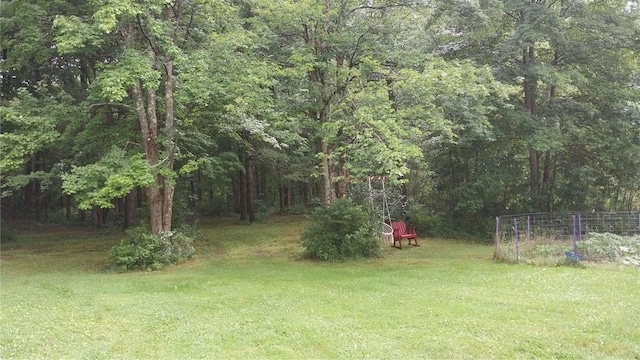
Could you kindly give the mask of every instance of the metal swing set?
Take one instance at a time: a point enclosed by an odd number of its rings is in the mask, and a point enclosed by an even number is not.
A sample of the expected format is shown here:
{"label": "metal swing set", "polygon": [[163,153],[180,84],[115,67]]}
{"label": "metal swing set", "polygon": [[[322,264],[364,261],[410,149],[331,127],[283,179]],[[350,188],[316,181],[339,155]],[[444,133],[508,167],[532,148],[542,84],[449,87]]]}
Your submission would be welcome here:
{"label": "metal swing set", "polygon": [[386,194],[385,183],[388,177],[384,176],[371,176],[368,178],[369,200],[371,209],[376,209],[374,201],[374,191],[372,181],[380,181],[382,189],[382,214],[381,231],[380,236],[382,241],[389,244],[393,243],[393,229],[391,224],[392,222],[389,205]]}

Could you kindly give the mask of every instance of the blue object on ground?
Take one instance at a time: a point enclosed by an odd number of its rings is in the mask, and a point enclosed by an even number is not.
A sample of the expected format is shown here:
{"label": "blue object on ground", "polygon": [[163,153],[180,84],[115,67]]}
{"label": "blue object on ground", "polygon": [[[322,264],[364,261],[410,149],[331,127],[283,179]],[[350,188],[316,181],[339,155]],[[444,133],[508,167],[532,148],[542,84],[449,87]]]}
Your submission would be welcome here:
{"label": "blue object on ground", "polygon": [[580,261],[584,260],[584,255],[576,253],[572,251],[565,251],[566,260],[569,261]]}

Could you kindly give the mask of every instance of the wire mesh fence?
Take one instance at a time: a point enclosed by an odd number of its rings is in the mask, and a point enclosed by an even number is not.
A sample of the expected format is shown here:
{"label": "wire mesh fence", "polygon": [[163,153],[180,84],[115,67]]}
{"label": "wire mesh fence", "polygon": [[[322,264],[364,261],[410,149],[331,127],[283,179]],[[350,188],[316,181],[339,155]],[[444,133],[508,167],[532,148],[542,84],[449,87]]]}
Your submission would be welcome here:
{"label": "wire mesh fence", "polygon": [[564,249],[564,253],[567,259],[571,257],[580,260],[581,256],[578,251],[579,244],[584,241],[589,234],[614,234],[620,236],[631,236],[640,235],[640,211],[630,211],[626,212],[570,212],[536,213],[500,216],[496,218],[495,245],[494,258],[501,260],[518,262],[527,261],[547,255],[557,254],[559,249]]}

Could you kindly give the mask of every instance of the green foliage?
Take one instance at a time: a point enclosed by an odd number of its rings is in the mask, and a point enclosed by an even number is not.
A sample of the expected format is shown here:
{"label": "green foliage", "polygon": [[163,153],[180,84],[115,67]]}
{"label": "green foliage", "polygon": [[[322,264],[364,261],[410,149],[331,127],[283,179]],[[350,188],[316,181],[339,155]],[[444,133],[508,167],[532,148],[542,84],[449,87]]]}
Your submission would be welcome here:
{"label": "green foliage", "polygon": [[141,52],[130,49],[126,49],[116,62],[105,65],[103,70],[92,85],[93,96],[96,100],[105,99],[112,102],[120,102],[128,98],[130,89],[131,90],[139,79],[145,87],[152,88],[157,88],[159,84],[160,74],[157,70],[152,69],[151,59]]}
{"label": "green foliage", "polygon": [[15,99],[9,107],[0,107],[0,115],[2,130],[0,137],[0,151],[2,155],[0,163],[3,173],[17,169],[21,167],[26,156],[32,155],[57,139],[59,135],[55,130],[55,125],[51,118],[44,117],[38,114],[26,114],[21,110],[26,110],[21,104],[25,99],[30,99],[32,104],[36,103],[26,91],[21,92],[22,98]]}
{"label": "green foliage", "polygon": [[169,264],[177,264],[193,258],[195,255],[195,250],[192,238],[180,232],[165,232],[155,235],[150,234],[146,228],[142,227],[138,227],[127,231],[120,244],[111,249],[109,257],[109,262],[112,269],[118,272],[123,272],[141,270],[158,270]]}
{"label": "green foliage", "polygon": [[[93,17],[95,20],[98,28],[108,34],[112,32],[116,27],[121,18],[133,17],[144,12],[142,9],[142,5],[130,0],[117,0],[113,1],[100,1],[100,7]],[[154,2],[150,2],[145,5],[150,6]]]}
{"label": "green foliage", "polygon": [[543,237],[538,237],[525,241],[518,242],[518,251],[516,254],[515,244],[511,242],[502,242],[498,251],[494,256],[494,260],[507,263],[514,263],[518,262],[532,265],[543,266],[554,266],[565,265],[568,263],[564,252],[572,251],[572,246],[571,242],[565,241],[566,242],[556,241]]}
{"label": "green foliage", "polygon": [[[65,102],[66,98],[57,99],[49,95],[44,88],[39,88],[37,97],[25,89],[18,89],[16,97],[0,106],[0,179],[2,179],[3,197],[9,195],[9,191],[19,189],[24,180],[11,178],[12,175],[19,176],[25,162],[37,153],[51,148],[61,138],[57,126],[62,119],[70,115],[69,111],[64,104],[58,102]],[[40,177],[46,176],[43,174],[29,174],[25,176]]]}
{"label": "green foliage", "polygon": [[418,127],[405,124],[396,115],[392,102],[389,98],[389,89],[378,82],[371,82],[361,89],[348,96],[342,105],[337,108],[336,113],[349,114],[349,116],[342,116],[336,115],[334,121],[323,124],[322,130],[325,140],[335,148],[331,156],[341,162],[345,170],[354,177],[363,177],[375,174],[388,174],[392,182],[396,182],[409,172],[409,160],[419,161],[422,156],[420,149],[415,140],[419,138],[420,134]]}
{"label": "green foliage", "polygon": [[587,259],[595,261],[610,261],[629,260],[633,258],[637,258],[640,254],[640,236],[624,236],[608,233],[590,233],[585,240],[578,244],[578,248],[579,252],[585,255]]}
{"label": "green foliage", "polygon": [[[145,141],[154,140],[160,163],[153,170],[168,177],[167,185],[188,189],[174,202],[175,215],[195,205],[216,213],[227,213],[232,207],[232,179],[243,171],[245,155],[249,155],[267,187],[260,186],[262,205],[275,204],[279,185],[288,184],[296,203],[308,196],[332,197],[318,183],[385,174],[395,183],[406,184],[408,198],[424,207],[410,210],[410,218],[430,235],[464,232],[484,236],[492,226],[485,220],[502,213],[534,210],[637,209],[640,184],[640,60],[637,37],[640,8],[635,1],[446,1],[424,2],[381,0],[372,5],[356,1],[286,0],[229,1],[153,0],[17,0],[0,2],[1,93],[0,122],[0,194],[12,207],[36,214],[47,204],[61,204],[60,173],[66,171],[64,189],[85,209],[95,205],[106,207],[129,188],[150,183],[149,171],[136,155],[99,160],[112,145],[141,152]],[[193,203],[190,191],[205,189],[217,204]],[[151,138],[140,132],[145,113],[156,117]],[[143,91],[143,101],[138,105],[134,89]],[[173,75],[173,93],[168,91],[168,75]],[[173,116],[164,105],[172,105]]]}
{"label": "green foliage", "polygon": [[[577,252],[580,258],[569,258],[567,253],[572,254],[574,250],[572,241],[560,241],[542,237],[518,242],[518,257],[520,262],[529,264],[549,266],[562,265],[580,265],[583,259],[588,263],[609,262],[622,264],[640,268],[640,236],[624,236],[608,233],[589,233],[583,241],[577,242]],[[507,243],[501,243],[497,256],[501,261],[510,262],[516,262],[515,244],[509,240]]]}
{"label": "green foliage", "polygon": [[84,166],[73,166],[71,172],[62,175],[64,193],[75,197],[78,203],[78,208],[88,210],[94,205],[103,208],[113,208],[112,200],[125,197],[133,188],[149,186],[155,179],[142,153],[128,154],[124,151],[114,147],[97,163]]}
{"label": "green foliage", "polygon": [[535,255],[543,257],[551,257],[561,255],[566,251],[567,251],[566,246],[553,244],[541,244],[536,247],[534,251]]}
{"label": "green foliage", "polygon": [[416,126],[428,137],[442,137],[442,140],[456,141],[476,139],[493,139],[493,132],[489,117],[495,109],[496,104],[507,99],[516,92],[516,88],[502,83],[494,77],[489,67],[479,67],[469,61],[448,61],[437,56],[426,60],[419,71],[412,69],[402,69],[397,73],[398,80],[393,87],[397,94],[397,105],[399,109],[399,117]]}
{"label": "green foliage", "polygon": [[437,212],[433,209],[422,204],[416,203],[410,205],[406,212],[406,220],[421,233],[427,236],[455,239],[466,239],[483,242],[491,242],[493,238],[494,224],[491,219],[478,214],[466,214],[462,215],[455,212]]}
{"label": "green foliage", "polygon": [[94,47],[99,45],[102,40],[97,30],[92,26],[84,22],[77,16],[65,16],[57,15],[53,22],[53,28],[58,31],[55,40],[58,50],[62,53],[72,53],[86,46]]}
{"label": "green foliage", "polygon": [[431,236],[438,236],[442,234],[444,229],[442,227],[442,218],[438,214],[434,214],[429,208],[421,204],[411,204],[406,212],[406,218],[411,225],[415,227],[418,232],[423,234],[427,234]]}
{"label": "green foliage", "polygon": [[370,258],[379,256],[381,251],[380,241],[373,236],[374,231],[367,214],[361,206],[355,205],[345,199],[338,199],[326,208],[320,208],[314,211],[311,218],[311,223],[302,236],[302,242],[306,256],[323,261],[334,261],[358,258]]}

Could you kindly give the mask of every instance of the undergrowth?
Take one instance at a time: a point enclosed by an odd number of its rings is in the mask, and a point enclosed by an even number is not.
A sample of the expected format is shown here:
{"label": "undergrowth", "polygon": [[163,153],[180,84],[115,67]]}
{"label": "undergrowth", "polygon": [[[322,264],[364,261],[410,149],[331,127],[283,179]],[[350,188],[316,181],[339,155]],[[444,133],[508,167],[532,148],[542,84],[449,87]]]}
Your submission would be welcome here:
{"label": "undergrowth", "polygon": [[123,272],[141,270],[158,270],[170,264],[177,264],[195,257],[195,249],[193,245],[193,239],[184,233],[171,231],[153,235],[145,227],[139,227],[133,229],[127,230],[120,244],[113,247],[110,252],[109,261],[112,269],[117,272]]}
{"label": "undergrowth", "polygon": [[575,263],[584,261],[590,263],[615,262],[640,268],[640,235],[630,236],[624,236],[608,233],[588,233],[584,240],[576,243],[576,249],[571,241],[558,241],[540,238],[529,241],[523,241],[518,244],[517,253],[515,244],[511,243],[502,245],[495,258],[504,262],[521,262],[530,264],[547,266],[554,265],[575,265]]}

